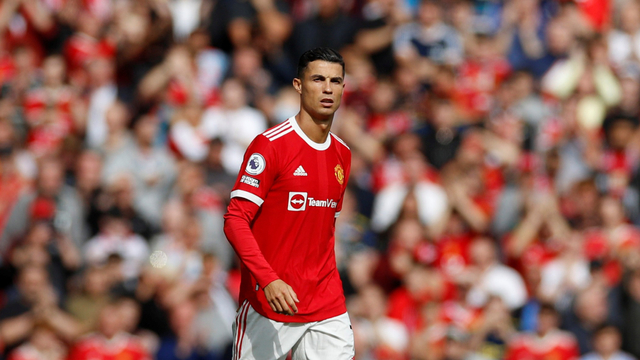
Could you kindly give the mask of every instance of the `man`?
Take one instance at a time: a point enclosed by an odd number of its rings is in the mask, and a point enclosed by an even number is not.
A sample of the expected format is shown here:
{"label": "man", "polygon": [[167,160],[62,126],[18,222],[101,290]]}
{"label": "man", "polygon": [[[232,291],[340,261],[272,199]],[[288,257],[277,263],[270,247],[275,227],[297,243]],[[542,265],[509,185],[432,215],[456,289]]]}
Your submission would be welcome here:
{"label": "man", "polygon": [[559,315],[553,305],[547,304],[542,304],[539,311],[537,328],[536,332],[532,332],[520,333],[512,337],[508,343],[507,349],[504,359],[509,360],[532,359],[559,359],[574,360],[578,358],[579,354],[579,348],[575,337],[571,332],[560,330],[558,327],[560,320]]}
{"label": "man", "polygon": [[335,219],[339,214],[351,164],[350,150],[341,140],[330,132],[334,114],[340,105],[344,87],[344,62],[340,54],[328,48],[317,48],[305,52],[299,60],[297,77],[293,81],[294,88],[300,95],[300,110],[297,115],[257,136],[246,151],[240,173],[232,192],[224,227],[227,237],[242,261],[241,305],[234,326],[234,359],[285,359],[291,349],[294,359],[316,359],[349,360],[354,357],[353,335],[335,259],[334,246]]}

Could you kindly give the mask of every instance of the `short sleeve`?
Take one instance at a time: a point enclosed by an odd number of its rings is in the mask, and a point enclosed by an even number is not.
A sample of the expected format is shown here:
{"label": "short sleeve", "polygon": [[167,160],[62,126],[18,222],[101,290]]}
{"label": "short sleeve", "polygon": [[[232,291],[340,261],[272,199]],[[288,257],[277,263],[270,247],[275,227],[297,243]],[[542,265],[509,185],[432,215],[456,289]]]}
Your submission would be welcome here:
{"label": "short sleeve", "polygon": [[271,142],[264,135],[258,135],[251,143],[247,149],[244,156],[242,165],[231,194],[231,198],[237,197],[241,197],[261,206],[278,173],[279,165]]}

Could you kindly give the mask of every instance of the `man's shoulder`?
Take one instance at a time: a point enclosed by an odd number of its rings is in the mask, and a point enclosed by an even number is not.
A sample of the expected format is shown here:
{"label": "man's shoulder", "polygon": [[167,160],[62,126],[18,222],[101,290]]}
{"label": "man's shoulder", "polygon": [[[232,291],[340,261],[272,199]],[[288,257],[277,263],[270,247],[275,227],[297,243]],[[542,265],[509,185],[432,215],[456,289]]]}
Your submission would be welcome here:
{"label": "man's shoulder", "polygon": [[350,148],[349,147],[345,142],[345,141],[333,133],[331,131],[331,135],[338,145],[338,148],[342,150],[346,150],[346,151],[350,152]]}
{"label": "man's shoulder", "polygon": [[267,140],[272,143],[278,140],[281,140],[277,142],[279,143],[285,142],[281,139],[288,137],[286,135],[291,135],[294,131],[294,127],[290,120],[287,120],[266,130],[256,137],[256,141],[259,138],[264,138],[264,140]]}

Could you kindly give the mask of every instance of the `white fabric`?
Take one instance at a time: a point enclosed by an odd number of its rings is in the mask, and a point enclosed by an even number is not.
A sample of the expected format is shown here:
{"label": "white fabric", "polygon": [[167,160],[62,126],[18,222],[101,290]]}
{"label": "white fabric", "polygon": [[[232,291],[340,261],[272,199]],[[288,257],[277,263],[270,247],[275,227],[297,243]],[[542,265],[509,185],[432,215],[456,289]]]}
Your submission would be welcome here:
{"label": "white fabric", "polygon": [[173,20],[173,30],[175,38],[181,40],[185,39],[199,26],[200,22],[201,0],[175,0],[168,3]]}
{"label": "white fabric", "polygon": [[253,139],[258,135],[267,129],[267,121],[263,114],[257,110],[247,106],[236,110],[228,110],[217,107],[208,108],[203,115],[200,127],[201,131],[208,139],[217,138],[221,138],[225,145],[222,151],[222,164],[229,173],[238,173],[242,164],[244,152]]}
{"label": "white fabric", "polygon": [[102,146],[107,139],[108,127],[106,122],[105,115],[110,106],[117,100],[117,88],[114,83],[100,87],[91,93],[89,104],[87,118],[86,140],[89,147],[94,148],[98,148]]}
{"label": "white fabric", "polygon": [[[373,206],[371,225],[373,230],[377,232],[381,232],[385,230],[396,221],[402,209],[402,206],[409,192],[408,186],[400,183],[394,183],[382,189],[375,198]],[[443,188],[438,185],[427,182],[421,182],[414,187],[414,194],[417,200],[418,214],[421,222],[425,225],[430,226],[437,222],[444,214],[448,205],[448,201],[446,193]]]}
{"label": "white fabric", "polygon": [[628,62],[635,62],[640,56],[640,31],[632,35],[631,35],[619,30],[612,30],[608,37],[608,48],[609,58],[614,65],[621,66]]}
{"label": "white fabric", "polygon": [[208,143],[206,139],[198,133],[198,130],[193,127],[186,121],[180,120],[171,126],[170,133],[170,137],[182,156],[192,162],[199,162],[204,160],[208,153],[209,149]]}
{"label": "white fabric", "polygon": [[122,272],[126,279],[132,279],[137,277],[143,264],[146,262],[149,255],[149,249],[145,239],[138,235],[132,234],[126,237],[105,236],[99,234],[88,241],[84,247],[84,253],[88,263],[92,265],[98,265],[104,263],[111,254],[118,254],[123,260]]}
{"label": "white fabric", "polygon": [[585,288],[589,285],[591,279],[590,276],[589,265],[586,260],[582,260],[576,261],[571,264],[567,264],[561,260],[554,260],[544,266],[541,272],[541,278],[540,289],[543,295],[550,297],[558,295],[561,290],[566,290],[566,283],[571,284],[573,289],[577,290]]}
{"label": "white fabric", "polygon": [[480,280],[470,289],[466,299],[471,306],[478,307],[482,307],[492,295],[500,297],[509,309],[513,310],[523,306],[527,298],[527,291],[522,277],[512,268],[502,265],[496,264],[488,269],[481,275]]}
{"label": "white fabric", "polygon": [[354,338],[349,317],[347,313],[321,321],[305,323],[284,323],[271,320],[259,314],[245,301],[237,312],[236,321],[233,325],[234,340],[232,360],[250,360],[267,359],[282,360],[286,359],[288,353],[292,349],[292,360],[351,360],[355,357]]}

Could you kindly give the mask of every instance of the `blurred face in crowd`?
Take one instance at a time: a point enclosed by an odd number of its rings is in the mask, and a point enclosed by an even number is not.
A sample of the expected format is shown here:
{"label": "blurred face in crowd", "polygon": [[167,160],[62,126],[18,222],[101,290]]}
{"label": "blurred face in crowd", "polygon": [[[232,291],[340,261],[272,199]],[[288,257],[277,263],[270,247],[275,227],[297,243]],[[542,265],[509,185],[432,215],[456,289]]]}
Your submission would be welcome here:
{"label": "blurred face in crowd", "polygon": [[122,330],[123,321],[122,321],[118,306],[114,304],[109,304],[103,308],[100,314],[98,327],[100,332],[108,339],[112,338],[118,333]]}
{"label": "blurred face in crowd", "polygon": [[39,350],[43,354],[63,356],[65,351],[65,345],[57,337],[54,331],[44,326],[37,326],[33,331],[31,338],[29,339],[29,343]]}
{"label": "blurred face in crowd", "polygon": [[232,110],[239,109],[247,105],[247,95],[246,91],[244,87],[240,81],[232,78],[225,81],[222,86],[221,91],[222,100],[225,108]]}
{"label": "blurred face in crowd", "polygon": [[537,330],[540,335],[543,336],[552,330],[556,329],[558,325],[558,314],[552,309],[542,308],[538,316],[538,328]]}
{"label": "blurred face in crowd", "polygon": [[329,18],[335,15],[340,9],[340,0],[317,0],[318,8],[318,15],[322,18]]}
{"label": "blurred face in crowd", "polygon": [[625,119],[619,119],[613,123],[608,132],[607,137],[609,144],[612,148],[621,150],[625,148],[630,142],[634,136],[635,126],[632,122]]}
{"label": "blurred face in crowd", "polygon": [[194,304],[188,301],[187,302],[183,302],[174,306],[170,313],[170,323],[173,330],[178,337],[186,336],[191,330],[193,321],[196,314],[196,310]]}
{"label": "blurred face in crowd", "polygon": [[621,345],[622,341],[621,336],[619,330],[615,327],[611,326],[607,326],[599,330],[594,337],[594,341],[593,345],[596,352],[602,355],[609,355],[614,353],[620,350]]}
{"label": "blurred face in crowd", "polygon": [[139,144],[143,146],[151,146],[155,139],[157,132],[157,118],[151,115],[145,115],[140,118],[136,124],[135,129],[135,134]]}
{"label": "blurred face in crowd", "polygon": [[181,202],[175,201],[171,201],[164,206],[163,213],[163,220],[162,225],[165,232],[170,233],[175,233],[181,229],[186,220],[186,215],[185,217],[186,210],[184,206]]}
{"label": "blurred face in crowd", "polygon": [[473,263],[482,269],[486,268],[494,263],[496,259],[495,246],[491,240],[486,238],[481,238],[474,241],[471,246],[470,251],[471,256]]}
{"label": "blurred face in crowd", "polygon": [[36,223],[30,228],[26,238],[26,244],[42,247],[46,246],[53,237],[53,230],[50,224],[43,221],[41,221]]}
{"label": "blurred face in crowd", "polygon": [[109,289],[109,282],[107,278],[104,270],[97,268],[89,268],[85,274],[84,279],[84,287],[86,292],[91,296],[101,296],[106,295]]}
{"label": "blurred face in crowd", "polygon": [[115,70],[115,66],[114,61],[104,57],[100,57],[93,60],[88,64],[89,75],[91,79],[91,83],[95,86],[101,86],[109,83],[114,80]]}
{"label": "blurred face in crowd", "polygon": [[19,275],[17,284],[21,295],[27,302],[32,303],[36,302],[42,290],[48,287],[48,278],[46,270],[44,268],[35,266],[29,266],[21,270]]}
{"label": "blurred face in crowd", "polygon": [[547,28],[547,41],[549,49],[552,54],[559,55],[564,54],[568,52],[572,44],[574,39],[574,35],[570,27],[562,20],[558,19],[553,19],[549,24]]}
{"label": "blurred face in crowd", "polygon": [[620,14],[620,29],[629,34],[634,34],[638,31],[640,24],[640,4],[634,1],[625,1],[621,8]]}
{"label": "blurred face in crowd", "polygon": [[395,89],[394,85],[390,82],[386,81],[382,81],[377,84],[373,93],[369,99],[369,105],[374,113],[385,113],[392,110],[394,105],[397,98]]}
{"label": "blurred face in crowd", "polygon": [[102,166],[102,161],[99,155],[91,151],[85,151],[78,157],[76,165],[76,174],[77,186],[82,189],[90,191],[99,187],[100,186]]}
{"label": "blurred face in crowd", "polygon": [[600,215],[602,219],[603,225],[606,227],[612,227],[623,224],[625,221],[625,216],[623,206],[621,202],[617,199],[613,197],[607,196],[601,200],[600,207]]}
{"label": "blurred face in crowd", "polygon": [[249,47],[242,47],[234,50],[232,61],[233,75],[240,79],[247,80],[256,75],[257,72],[260,71],[262,64],[261,55],[255,48]]}
{"label": "blurred face in crowd", "polygon": [[116,206],[121,209],[128,209],[133,206],[134,196],[134,187],[132,179],[128,175],[123,174],[112,181],[109,185],[109,193],[113,195],[113,199]]}
{"label": "blurred face in crowd", "polygon": [[62,163],[58,161],[50,159],[46,159],[41,164],[39,171],[38,182],[40,192],[43,196],[50,197],[55,196],[63,185],[63,170]]}
{"label": "blurred face in crowd", "polygon": [[3,158],[10,156],[13,150],[13,142],[14,134],[13,127],[9,120],[0,119],[0,163]]}
{"label": "blurred face in crowd", "polygon": [[360,294],[360,298],[362,302],[362,307],[368,319],[373,321],[385,316],[386,308],[386,298],[384,293],[380,287],[375,285],[368,285],[361,290]]}
{"label": "blurred face in crowd", "polygon": [[137,325],[140,317],[140,306],[135,300],[126,298],[128,299],[123,299],[118,302],[118,311],[120,319],[123,321],[122,327],[124,331],[131,333],[131,332],[135,331]]}
{"label": "blurred face in crowd", "polygon": [[436,24],[440,22],[441,14],[441,10],[438,4],[430,0],[426,0],[421,3],[418,10],[418,19],[420,23],[424,26],[431,26]]}
{"label": "blurred face in crowd", "polygon": [[123,103],[117,101],[109,107],[105,113],[105,120],[109,129],[109,133],[114,133],[125,129],[128,123],[129,119],[129,115],[128,111],[126,107]]}
{"label": "blurred face in crowd", "polygon": [[325,121],[333,119],[333,115],[341,103],[344,86],[343,67],[338,63],[329,62],[321,60],[317,60],[309,63],[303,73],[301,79],[296,78],[293,82],[294,87],[301,97],[301,106],[314,120]]}
{"label": "blurred face in crowd", "polygon": [[61,56],[54,55],[49,57],[44,60],[43,67],[44,82],[49,86],[58,86],[63,84],[66,74],[66,66],[64,60]]}
{"label": "blurred face in crowd", "polygon": [[606,295],[603,290],[596,288],[590,288],[579,295],[576,301],[575,312],[578,317],[582,322],[592,326],[597,326],[605,322],[608,316],[608,305]]}

